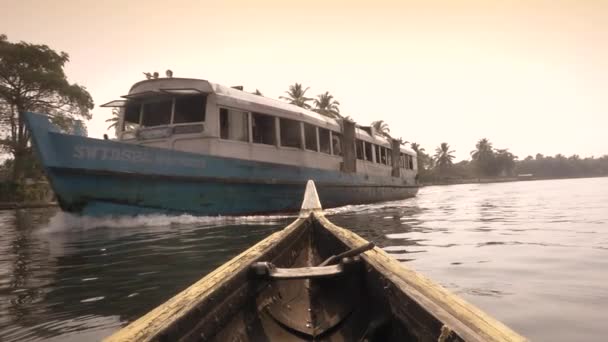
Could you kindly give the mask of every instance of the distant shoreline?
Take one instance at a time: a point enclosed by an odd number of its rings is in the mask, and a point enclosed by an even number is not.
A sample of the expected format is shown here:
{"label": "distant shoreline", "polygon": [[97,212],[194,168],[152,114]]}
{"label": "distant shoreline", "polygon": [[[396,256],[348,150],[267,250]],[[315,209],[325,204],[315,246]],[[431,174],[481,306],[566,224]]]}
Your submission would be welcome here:
{"label": "distant shoreline", "polygon": [[514,182],[525,181],[548,180],[577,179],[586,178],[599,178],[608,177],[608,176],[602,175],[600,176],[589,176],[567,177],[508,177],[486,178],[475,178],[461,179],[445,180],[433,182],[423,182],[419,183],[421,187],[428,186],[448,185],[469,184],[480,184],[495,183]]}

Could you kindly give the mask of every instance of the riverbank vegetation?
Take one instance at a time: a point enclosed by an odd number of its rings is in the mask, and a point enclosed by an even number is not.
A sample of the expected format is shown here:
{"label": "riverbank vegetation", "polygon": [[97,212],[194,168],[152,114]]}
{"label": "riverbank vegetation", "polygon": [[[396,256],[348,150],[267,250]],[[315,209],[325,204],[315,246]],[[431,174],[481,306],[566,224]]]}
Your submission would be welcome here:
{"label": "riverbank vegetation", "polygon": [[33,112],[46,113],[55,124],[68,132],[85,134],[86,128],[80,119],[90,119],[93,106],[92,98],[85,88],[75,83],[70,83],[64,71],[65,64],[69,61],[69,55],[64,52],[56,52],[48,46],[23,42],[14,43],[9,41],[6,35],[0,34],[0,149],[11,157],[2,164],[3,178],[0,187],[0,197],[13,197],[17,200],[29,198],[29,189],[34,188],[30,184],[38,184],[31,178],[38,168],[37,162],[32,155],[31,140],[23,118],[24,112]]}
{"label": "riverbank vegetation", "polygon": [[519,180],[560,178],[594,177],[608,176],[608,154],[598,158],[592,157],[584,158],[574,155],[567,157],[561,154],[553,156],[545,156],[539,153],[534,156],[528,156],[521,160],[507,149],[503,148],[494,148],[491,142],[484,137],[476,143],[475,147],[470,153],[471,159],[453,163],[451,161],[454,151],[449,151],[449,145],[442,143],[436,150],[435,155],[431,156],[418,143],[412,143],[411,147],[417,154],[418,159],[419,181],[424,184],[441,183],[439,184],[452,183],[483,182]]}

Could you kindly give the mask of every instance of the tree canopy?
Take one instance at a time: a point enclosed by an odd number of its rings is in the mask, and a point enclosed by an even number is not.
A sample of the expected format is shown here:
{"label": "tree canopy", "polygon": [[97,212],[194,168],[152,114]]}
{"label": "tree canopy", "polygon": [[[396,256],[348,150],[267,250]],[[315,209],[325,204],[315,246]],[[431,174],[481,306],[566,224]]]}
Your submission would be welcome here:
{"label": "tree canopy", "polygon": [[289,86],[289,88],[286,92],[288,96],[281,96],[280,99],[283,99],[294,105],[307,109],[311,109],[311,105],[309,103],[312,99],[305,96],[305,94],[309,89],[309,87],[303,88],[302,84],[298,83],[294,83],[296,84]]}
{"label": "tree canopy", "polygon": [[91,119],[90,111],[93,107],[93,101],[91,96],[84,87],[68,81],[64,69],[65,64],[69,61],[69,55],[64,52],[57,52],[46,45],[34,44],[23,42],[13,43],[8,41],[7,35],[0,35],[0,127],[3,133],[0,142],[0,147],[14,155],[14,167],[13,180],[18,181],[23,173],[23,166],[22,159],[29,151],[29,142],[30,136],[24,124],[23,113],[30,111],[48,114],[54,122],[66,129],[72,126],[78,118]]}
{"label": "tree canopy", "polygon": [[119,130],[120,112],[121,111],[117,108],[113,108],[112,111],[112,116],[104,121],[107,123],[110,125],[106,128],[109,130],[113,129],[115,132],[115,134],[117,137]]}
{"label": "tree canopy", "polygon": [[340,103],[336,100],[334,98],[327,90],[324,94],[319,94],[316,99],[313,100],[315,107],[313,111],[326,116],[334,118],[341,118],[339,107]]}
{"label": "tree canopy", "polygon": [[453,164],[453,159],[455,158],[453,154],[455,151],[450,149],[449,143],[443,142],[436,149],[435,157],[436,165],[441,173],[445,173]]}
{"label": "tree canopy", "polygon": [[390,133],[390,129],[387,123],[382,120],[377,120],[379,121],[372,121],[371,125],[378,134],[382,135],[390,139],[391,139]]}
{"label": "tree canopy", "polygon": [[425,149],[421,147],[419,143],[413,142],[410,145],[412,150],[416,151],[417,157],[417,165],[418,173],[421,174],[425,173],[433,167],[433,161],[432,157],[428,155],[425,151]]}
{"label": "tree canopy", "polygon": [[474,164],[477,171],[478,175],[482,176],[486,176],[491,175],[495,173],[495,160],[494,151],[491,143],[485,138],[478,140],[476,145],[476,149],[470,152]]}

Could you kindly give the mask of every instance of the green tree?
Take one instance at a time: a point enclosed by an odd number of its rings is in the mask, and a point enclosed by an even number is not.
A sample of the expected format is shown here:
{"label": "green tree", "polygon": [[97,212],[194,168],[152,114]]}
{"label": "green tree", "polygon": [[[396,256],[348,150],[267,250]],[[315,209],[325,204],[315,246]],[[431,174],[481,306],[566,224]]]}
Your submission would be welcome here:
{"label": "green tree", "polygon": [[379,121],[373,121],[371,124],[375,131],[384,136],[390,139],[391,139],[390,133],[390,129],[387,123],[382,120],[377,120]]}
{"label": "green tree", "polygon": [[487,176],[495,174],[496,167],[495,166],[495,157],[493,148],[491,143],[485,138],[478,140],[476,145],[476,149],[470,152],[472,158],[473,164],[477,171],[478,175],[482,175]]}
{"label": "green tree", "polygon": [[340,103],[336,100],[334,98],[327,90],[324,94],[319,94],[316,99],[313,100],[315,107],[313,111],[326,116],[334,118],[341,118],[339,107]]}
{"label": "green tree", "polygon": [[453,154],[455,151],[450,149],[450,147],[448,143],[443,142],[436,150],[435,156],[436,166],[439,170],[440,174],[444,174],[452,167],[453,163],[453,159],[455,158]]}
{"label": "green tree", "polygon": [[296,84],[289,86],[289,90],[285,92],[289,95],[286,97],[280,95],[280,99],[286,100],[290,103],[297,106],[307,109],[311,108],[310,104],[307,103],[312,100],[312,99],[305,96],[305,94],[309,89],[309,87],[303,88],[302,84],[298,83],[294,83]]}
{"label": "green tree", "polygon": [[515,160],[518,158],[506,149],[497,149],[495,154],[495,158],[496,168],[501,176],[512,176],[516,165]]}
{"label": "green tree", "polygon": [[14,43],[9,42],[6,35],[0,35],[0,127],[6,132],[0,141],[3,149],[11,153],[14,159],[13,174],[13,180],[20,182],[24,174],[25,160],[31,152],[29,145],[30,135],[25,126],[23,115],[27,111],[46,113],[55,122],[67,126],[74,123],[77,117],[91,119],[90,111],[93,107],[93,100],[85,88],[77,84],[70,84],[64,72],[64,66],[69,60],[68,54],[64,52],[59,53],[44,45],[32,44],[24,42]]}
{"label": "green tree", "polygon": [[118,136],[118,132],[119,126],[118,126],[120,118],[120,110],[117,108],[113,108],[112,111],[112,116],[104,121],[107,123],[111,123],[110,124],[107,128],[109,130],[113,129],[115,133],[116,136]]}
{"label": "green tree", "polygon": [[429,155],[425,153],[425,149],[421,147],[418,143],[414,142],[413,141],[410,145],[412,149],[416,152],[417,156],[417,168],[419,173],[428,169],[432,166],[432,159]]}

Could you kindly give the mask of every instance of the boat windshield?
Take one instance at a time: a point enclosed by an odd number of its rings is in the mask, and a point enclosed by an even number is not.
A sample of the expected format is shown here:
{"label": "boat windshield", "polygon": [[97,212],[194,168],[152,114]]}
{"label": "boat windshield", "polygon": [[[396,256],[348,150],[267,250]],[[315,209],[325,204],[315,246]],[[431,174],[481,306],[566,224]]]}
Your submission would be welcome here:
{"label": "boat windshield", "polygon": [[124,116],[122,132],[131,131],[144,127],[164,126],[174,124],[200,123],[205,121],[206,95],[189,95],[191,96],[167,97],[160,97],[143,101],[129,101],[124,110]]}

